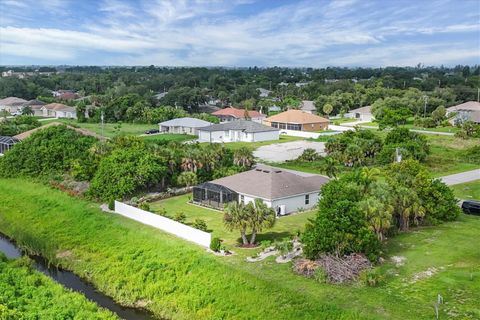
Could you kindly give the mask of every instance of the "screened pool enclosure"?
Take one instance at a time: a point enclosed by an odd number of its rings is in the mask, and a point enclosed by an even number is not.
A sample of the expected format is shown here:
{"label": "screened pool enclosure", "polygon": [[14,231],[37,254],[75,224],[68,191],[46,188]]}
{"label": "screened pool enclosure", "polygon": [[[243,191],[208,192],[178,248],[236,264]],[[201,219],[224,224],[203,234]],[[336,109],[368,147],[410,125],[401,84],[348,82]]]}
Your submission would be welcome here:
{"label": "screened pool enclosure", "polygon": [[208,182],[193,187],[193,201],[197,203],[217,208],[223,209],[224,205],[230,202],[234,201],[238,201],[238,194],[234,191],[230,189],[220,185]]}
{"label": "screened pool enclosure", "polygon": [[0,136],[0,154],[3,154],[13,147],[15,144],[19,142],[19,140],[13,137],[5,136]]}

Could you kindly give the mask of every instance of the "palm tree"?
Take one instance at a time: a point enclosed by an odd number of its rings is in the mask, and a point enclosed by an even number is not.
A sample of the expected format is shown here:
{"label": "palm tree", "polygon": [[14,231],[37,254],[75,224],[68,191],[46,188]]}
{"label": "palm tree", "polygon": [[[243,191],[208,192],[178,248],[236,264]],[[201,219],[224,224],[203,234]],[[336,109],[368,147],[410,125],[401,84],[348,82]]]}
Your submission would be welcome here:
{"label": "palm tree", "polygon": [[393,208],[394,207],[387,203],[383,203],[378,199],[371,197],[360,202],[359,205],[360,210],[363,211],[369,223],[371,229],[376,233],[377,237],[380,241],[383,241],[385,237],[385,232],[390,228],[392,219]]}
{"label": "palm tree", "polygon": [[365,167],[361,169],[360,173],[360,177],[359,184],[361,184],[364,188],[364,193],[368,192],[370,188],[371,184],[375,182],[380,174],[380,170],[377,168],[369,168]]}
{"label": "palm tree", "polygon": [[227,204],[224,211],[224,224],[228,230],[232,231],[237,228],[240,232],[243,244],[244,245],[248,245],[248,240],[246,236],[246,232],[248,224],[248,215],[249,213],[244,204],[236,202],[232,202]]}
{"label": "palm tree", "polygon": [[234,164],[246,169],[249,168],[255,163],[252,151],[247,147],[242,147],[234,151],[234,161],[233,159]]}
{"label": "palm tree", "polygon": [[249,219],[248,223],[252,230],[252,234],[250,240],[251,245],[255,244],[257,232],[261,232],[265,228],[272,228],[276,221],[276,215],[274,209],[270,208],[260,199],[255,199],[253,203],[251,201],[247,206],[247,211],[249,211]]}
{"label": "palm tree", "polygon": [[337,179],[338,170],[338,166],[337,168],[338,162],[332,157],[325,157],[324,160],[323,168],[322,169],[326,174],[329,178]]}

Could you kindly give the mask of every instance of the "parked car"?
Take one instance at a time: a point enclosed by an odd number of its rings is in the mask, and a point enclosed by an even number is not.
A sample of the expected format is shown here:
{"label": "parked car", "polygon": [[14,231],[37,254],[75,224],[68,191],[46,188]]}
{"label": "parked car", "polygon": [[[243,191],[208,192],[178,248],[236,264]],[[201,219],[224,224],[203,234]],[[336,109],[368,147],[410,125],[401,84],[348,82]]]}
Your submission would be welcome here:
{"label": "parked car", "polygon": [[159,129],[148,129],[150,130],[146,130],[145,133],[146,134],[152,134],[159,133]]}
{"label": "parked car", "polygon": [[467,214],[476,215],[480,216],[480,201],[472,200],[464,200],[461,207],[464,213]]}

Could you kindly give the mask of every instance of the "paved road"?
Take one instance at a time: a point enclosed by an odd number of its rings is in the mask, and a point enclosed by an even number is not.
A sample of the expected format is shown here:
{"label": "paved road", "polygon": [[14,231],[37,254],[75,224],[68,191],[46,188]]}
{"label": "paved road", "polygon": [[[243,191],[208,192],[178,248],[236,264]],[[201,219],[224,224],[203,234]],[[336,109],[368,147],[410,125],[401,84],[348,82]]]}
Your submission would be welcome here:
{"label": "paved road", "polygon": [[465,183],[477,180],[480,180],[480,169],[475,169],[477,170],[473,170],[460,173],[446,176],[440,178],[445,184],[450,185],[454,185],[458,184]]}

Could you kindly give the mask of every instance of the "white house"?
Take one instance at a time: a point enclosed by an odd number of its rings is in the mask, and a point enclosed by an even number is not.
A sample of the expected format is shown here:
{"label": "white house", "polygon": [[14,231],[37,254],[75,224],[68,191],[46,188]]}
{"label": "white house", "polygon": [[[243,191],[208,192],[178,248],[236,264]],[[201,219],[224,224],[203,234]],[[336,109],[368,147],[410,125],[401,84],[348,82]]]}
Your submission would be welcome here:
{"label": "white house", "polygon": [[159,128],[160,132],[167,133],[187,134],[194,135],[198,134],[197,129],[207,127],[213,124],[209,122],[199,119],[187,117],[183,118],[179,118],[173,119],[160,123],[159,124]]}
{"label": "white house", "polygon": [[23,105],[23,107],[30,107],[32,111],[34,116],[38,116],[42,117],[43,115],[42,107],[46,104],[45,103],[39,100],[33,99],[34,100],[30,100]]}
{"label": "white house", "polygon": [[461,123],[465,121],[472,121],[480,124],[480,102],[474,101],[469,101],[464,103],[450,107],[446,109],[447,113],[447,117],[452,114],[456,114],[453,120],[454,123],[459,122]]}
{"label": "white house", "polygon": [[306,100],[304,100],[301,102],[300,109],[301,110],[305,112],[313,114],[316,114],[316,108],[314,102],[315,101]]}
{"label": "white house", "polygon": [[328,177],[290,170],[286,170],[269,166],[259,165],[254,169],[234,175],[207,182],[194,187],[193,192],[193,201],[201,204],[218,208],[222,208],[226,203],[234,201],[246,204],[260,198],[268,207],[273,208],[278,216],[313,208],[318,202],[321,186],[329,181]]}
{"label": "white house", "polygon": [[41,107],[42,112],[44,117],[66,118],[72,118],[77,119],[76,108],[59,103],[51,103]]}
{"label": "white house", "polygon": [[279,140],[279,130],[256,122],[244,120],[237,120],[218,124],[214,124],[210,126],[197,129],[199,140],[201,142],[234,142],[238,141],[247,142],[255,142],[262,141]]}
{"label": "white house", "polygon": [[12,113],[14,113],[22,110],[23,106],[27,101],[27,100],[15,97],[6,97],[8,98],[0,99],[0,111],[6,111]]}
{"label": "white house", "polygon": [[349,112],[345,114],[345,117],[349,118],[353,118],[358,120],[361,121],[365,121],[369,122],[374,120],[374,117],[371,112],[371,106],[364,106],[366,107],[362,107],[355,109],[350,110]]}

